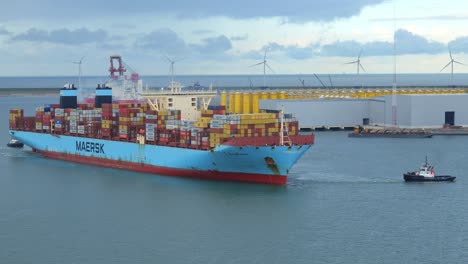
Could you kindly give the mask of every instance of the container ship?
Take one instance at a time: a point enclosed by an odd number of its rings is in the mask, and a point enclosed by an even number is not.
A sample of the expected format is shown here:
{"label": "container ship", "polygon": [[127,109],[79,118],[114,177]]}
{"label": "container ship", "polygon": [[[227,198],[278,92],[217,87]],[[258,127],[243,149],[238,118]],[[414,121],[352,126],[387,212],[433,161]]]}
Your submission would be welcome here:
{"label": "container ship", "polygon": [[[305,135],[299,134],[299,124],[292,114],[287,114],[282,111],[259,111],[255,113],[241,114],[231,113],[225,105],[210,105],[211,99],[217,96],[218,92],[211,89],[203,91],[186,91],[172,82],[168,89],[142,92],[139,96],[141,100],[117,100],[113,95],[113,88],[106,85],[98,85],[95,91],[94,102],[78,103],[77,90],[73,85],[68,85],[61,89],[59,103],[39,106],[35,110],[35,116],[25,116],[23,109],[11,109],[9,115],[9,133],[11,137],[20,141],[45,157],[88,164],[162,175],[271,184],[286,184],[289,171],[298,160],[314,144],[314,134]],[[125,68],[121,64],[118,68],[110,67],[112,79],[116,71],[123,76]]]}

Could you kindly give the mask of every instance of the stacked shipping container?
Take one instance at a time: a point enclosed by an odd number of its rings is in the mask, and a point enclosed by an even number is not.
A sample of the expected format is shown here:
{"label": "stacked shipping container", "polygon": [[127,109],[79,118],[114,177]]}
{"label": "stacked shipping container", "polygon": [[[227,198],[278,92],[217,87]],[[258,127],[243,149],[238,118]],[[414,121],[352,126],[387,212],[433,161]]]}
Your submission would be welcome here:
{"label": "stacked shipping container", "polygon": [[[206,110],[202,111],[201,118],[195,122],[181,120],[181,110],[166,110],[160,111],[150,110],[147,103],[124,103],[102,104],[102,108],[94,108],[92,104],[79,104],[77,109],[66,109],[60,108],[56,105],[47,105],[36,109],[35,117],[25,118],[21,109],[10,110],[10,128],[45,133],[72,135],[136,142],[137,135],[141,135],[145,139],[142,144],[154,144],[197,149],[208,149],[213,148],[233,138],[252,138],[249,142],[268,137],[277,137],[280,133],[280,118],[278,113],[235,114],[227,115],[225,106],[211,106]],[[298,121],[290,114],[285,114],[284,119],[284,131],[293,136],[298,134]]]}

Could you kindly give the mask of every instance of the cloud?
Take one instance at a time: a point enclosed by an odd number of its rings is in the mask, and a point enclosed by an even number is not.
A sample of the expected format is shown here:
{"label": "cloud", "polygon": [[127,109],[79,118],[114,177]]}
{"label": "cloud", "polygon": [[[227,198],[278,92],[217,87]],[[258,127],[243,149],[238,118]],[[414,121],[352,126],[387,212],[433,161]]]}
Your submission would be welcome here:
{"label": "cloud", "polygon": [[468,53],[468,36],[463,36],[465,37],[460,37],[455,39],[455,40],[449,42],[448,45],[450,47],[451,51],[455,53],[460,52]]}
{"label": "cloud", "polygon": [[436,54],[441,52],[446,49],[446,45],[442,43],[434,41],[429,40],[403,29],[399,29],[401,30],[396,31],[395,35],[396,43],[396,48],[397,54]]}
{"label": "cloud", "polygon": [[211,30],[196,30],[192,32],[193,34],[200,35],[210,34],[215,33]]}
{"label": "cloud", "polygon": [[43,42],[56,43],[70,45],[77,45],[95,42],[99,42],[104,41],[107,37],[107,32],[103,30],[92,31],[85,28],[75,29],[77,30],[61,29],[49,31],[35,28],[30,28],[28,31],[12,36],[11,40],[14,41]]}
{"label": "cloud", "polygon": [[450,16],[434,16],[414,17],[399,17],[393,18],[389,17],[385,18],[379,18],[371,19],[368,21],[374,22],[378,22],[395,21],[393,20],[400,21],[428,21],[439,20],[443,21],[464,20],[468,20],[468,16],[457,16],[454,15]]}
{"label": "cloud", "polygon": [[[355,0],[351,1],[333,0],[323,1],[301,0],[291,0],[286,3],[279,0],[272,0],[265,3],[253,2],[249,0],[228,1],[210,0],[201,0],[197,1],[187,0],[180,0],[175,2],[167,1],[145,1],[137,4],[133,1],[121,0],[104,0],[100,1],[90,0],[73,1],[57,0],[19,0],[3,6],[5,10],[10,10],[2,14],[2,19],[6,21],[14,19],[41,18],[52,15],[56,18],[74,18],[73,14],[79,14],[80,18],[111,16],[131,14],[142,15],[172,14],[182,18],[201,18],[219,16],[241,19],[248,19],[262,17],[286,17],[289,22],[320,21],[331,21],[338,18],[344,18],[358,15],[364,7],[376,5],[384,2],[387,0]],[[72,4],[74,13],[70,15],[70,8]],[[23,6],[28,6],[27,10]]]}
{"label": "cloud", "polygon": [[231,41],[240,41],[247,40],[249,38],[248,34],[243,34],[245,35],[234,36],[230,37]]}
{"label": "cloud", "polygon": [[2,26],[0,26],[0,35],[9,35],[12,33],[10,32],[5,28]]}
{"label": "cloud", "polygon": [[316,55],[315,49],[316,51],[317,45],[315,44],[309,44],[308,46],[302,47],[295,45],[283,45],[275,42],[271,42],[264,46],[260,50],[250,51],[244,54],[244,57],[248,59],[258,60],[263,58],[265,55],[265,50],[267,57],[272,53],[285,56],[294,59],[299,60],[303,60],[310,59]]}
{"label": "cloud", "polygon": [[[329,44],[321,46],[320,56],[334,56],[357,57],[362,49],[362,56],[388,56],[393,55],[393,43],[391,42],[378,41],[363,43],[358,42],[353,40],[354,41],[339,41]],[[399,29],[395,34],[396,45],[395,43],[396,50],[396,54],[400,55],[407,54],[437,54],[443,52],[446,47],[446,45],[440,42],[432,41],[403,29]]]}
{"label": "cloud", "polygon": [[202,44],[195,44],[189,45],[193,48],[198,51],[202,54],[216,54],[223,53],[231,49],[232,47],[231,41],[225,36],[223,35],[219,35],[221,36],[210,38],[206,38],[202,40]]}
{"label": "cloud", "polygon": [[176,55],[183,52],[188,48],[184,40],[179,37],[177,33],[168,28],[163,28],[151,32],[144,36],[139,38],[135,44],[138,47],[142,49],[150,50],[164,53],[165,54]]}
{"label": "cloud", "polygon": [[320,56],[347,56],[352,57],[357,56],[359,51],[362,47],[362,44],[357,42],[358,41],[338,41],[331,44],[323,45],[321,48]]}

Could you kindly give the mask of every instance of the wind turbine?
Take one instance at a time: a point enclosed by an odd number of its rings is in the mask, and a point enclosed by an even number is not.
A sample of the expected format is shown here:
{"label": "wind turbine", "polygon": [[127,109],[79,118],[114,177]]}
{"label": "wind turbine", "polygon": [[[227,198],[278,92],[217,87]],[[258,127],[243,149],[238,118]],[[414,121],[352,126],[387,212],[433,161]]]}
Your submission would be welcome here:
{"label": "wind turbine", "polygon": [[360,61],[360,59],[362,52],[362,48],[358,56],[356,61],[354,61],[346,63],[344,64],[356,64],[357,66],[357,75],[359,75],[360,71],[360,67],[365,73],[365,70]]}
{"label": "wind turbine", "polygon": [[468,66],[468,65],[465,64],[457,61],[454,59],[453,59],[450,47],[449,46],[449,50],[450,60],[447,65],[446,65],[439,71],[441,72],[450,65],[451,65],[451,85],[453,81],[453,73],[454,63],[460,64],[461,65]]}
{"label": "wind turbine", "polygon": [[182,60],[183,59],[174,60],[170,59],[166,54],[166,59],[170,62],[170,66],[169,71],[171,75],[171,83],[174,82],[174,66],[175,62]]}
{"label": "wind turbine", "polygon": [[81,66],[83,60],[85,56],[82,56],[80,60],[75,62],[73,62],[71,63],[78,64],[79,68],[79,73],[78,86],[81,90],[81,77],[82,73]]}
{"label": "wind turbine", "polygon": [[274,74],[274,71],[268,64],[266,60],[267,49],[266,49],[264,54],[264,58],[263,61],[260,62],[250,66],[251,67],[252,67],[263,64],[263,87],[266,87],[266,67],[268,67]]}

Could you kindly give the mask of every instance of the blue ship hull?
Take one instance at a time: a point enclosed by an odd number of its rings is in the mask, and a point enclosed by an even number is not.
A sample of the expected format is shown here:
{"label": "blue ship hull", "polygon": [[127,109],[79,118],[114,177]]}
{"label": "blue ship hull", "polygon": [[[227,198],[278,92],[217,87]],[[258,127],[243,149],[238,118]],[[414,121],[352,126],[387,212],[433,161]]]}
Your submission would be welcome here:
{"label": "blue ship hull", "polygon": [[88,164],[166,175],[225,180],[278,184],[285,184],[290,169],[305,152],[310,148],[311,144],[295,146],[242,146],[220,145],[211,150],[203,150],[155,145],[151,145],[83,137],[10,130],[11,137],[19,140],[34,150],[50,158],[66,160]]}

